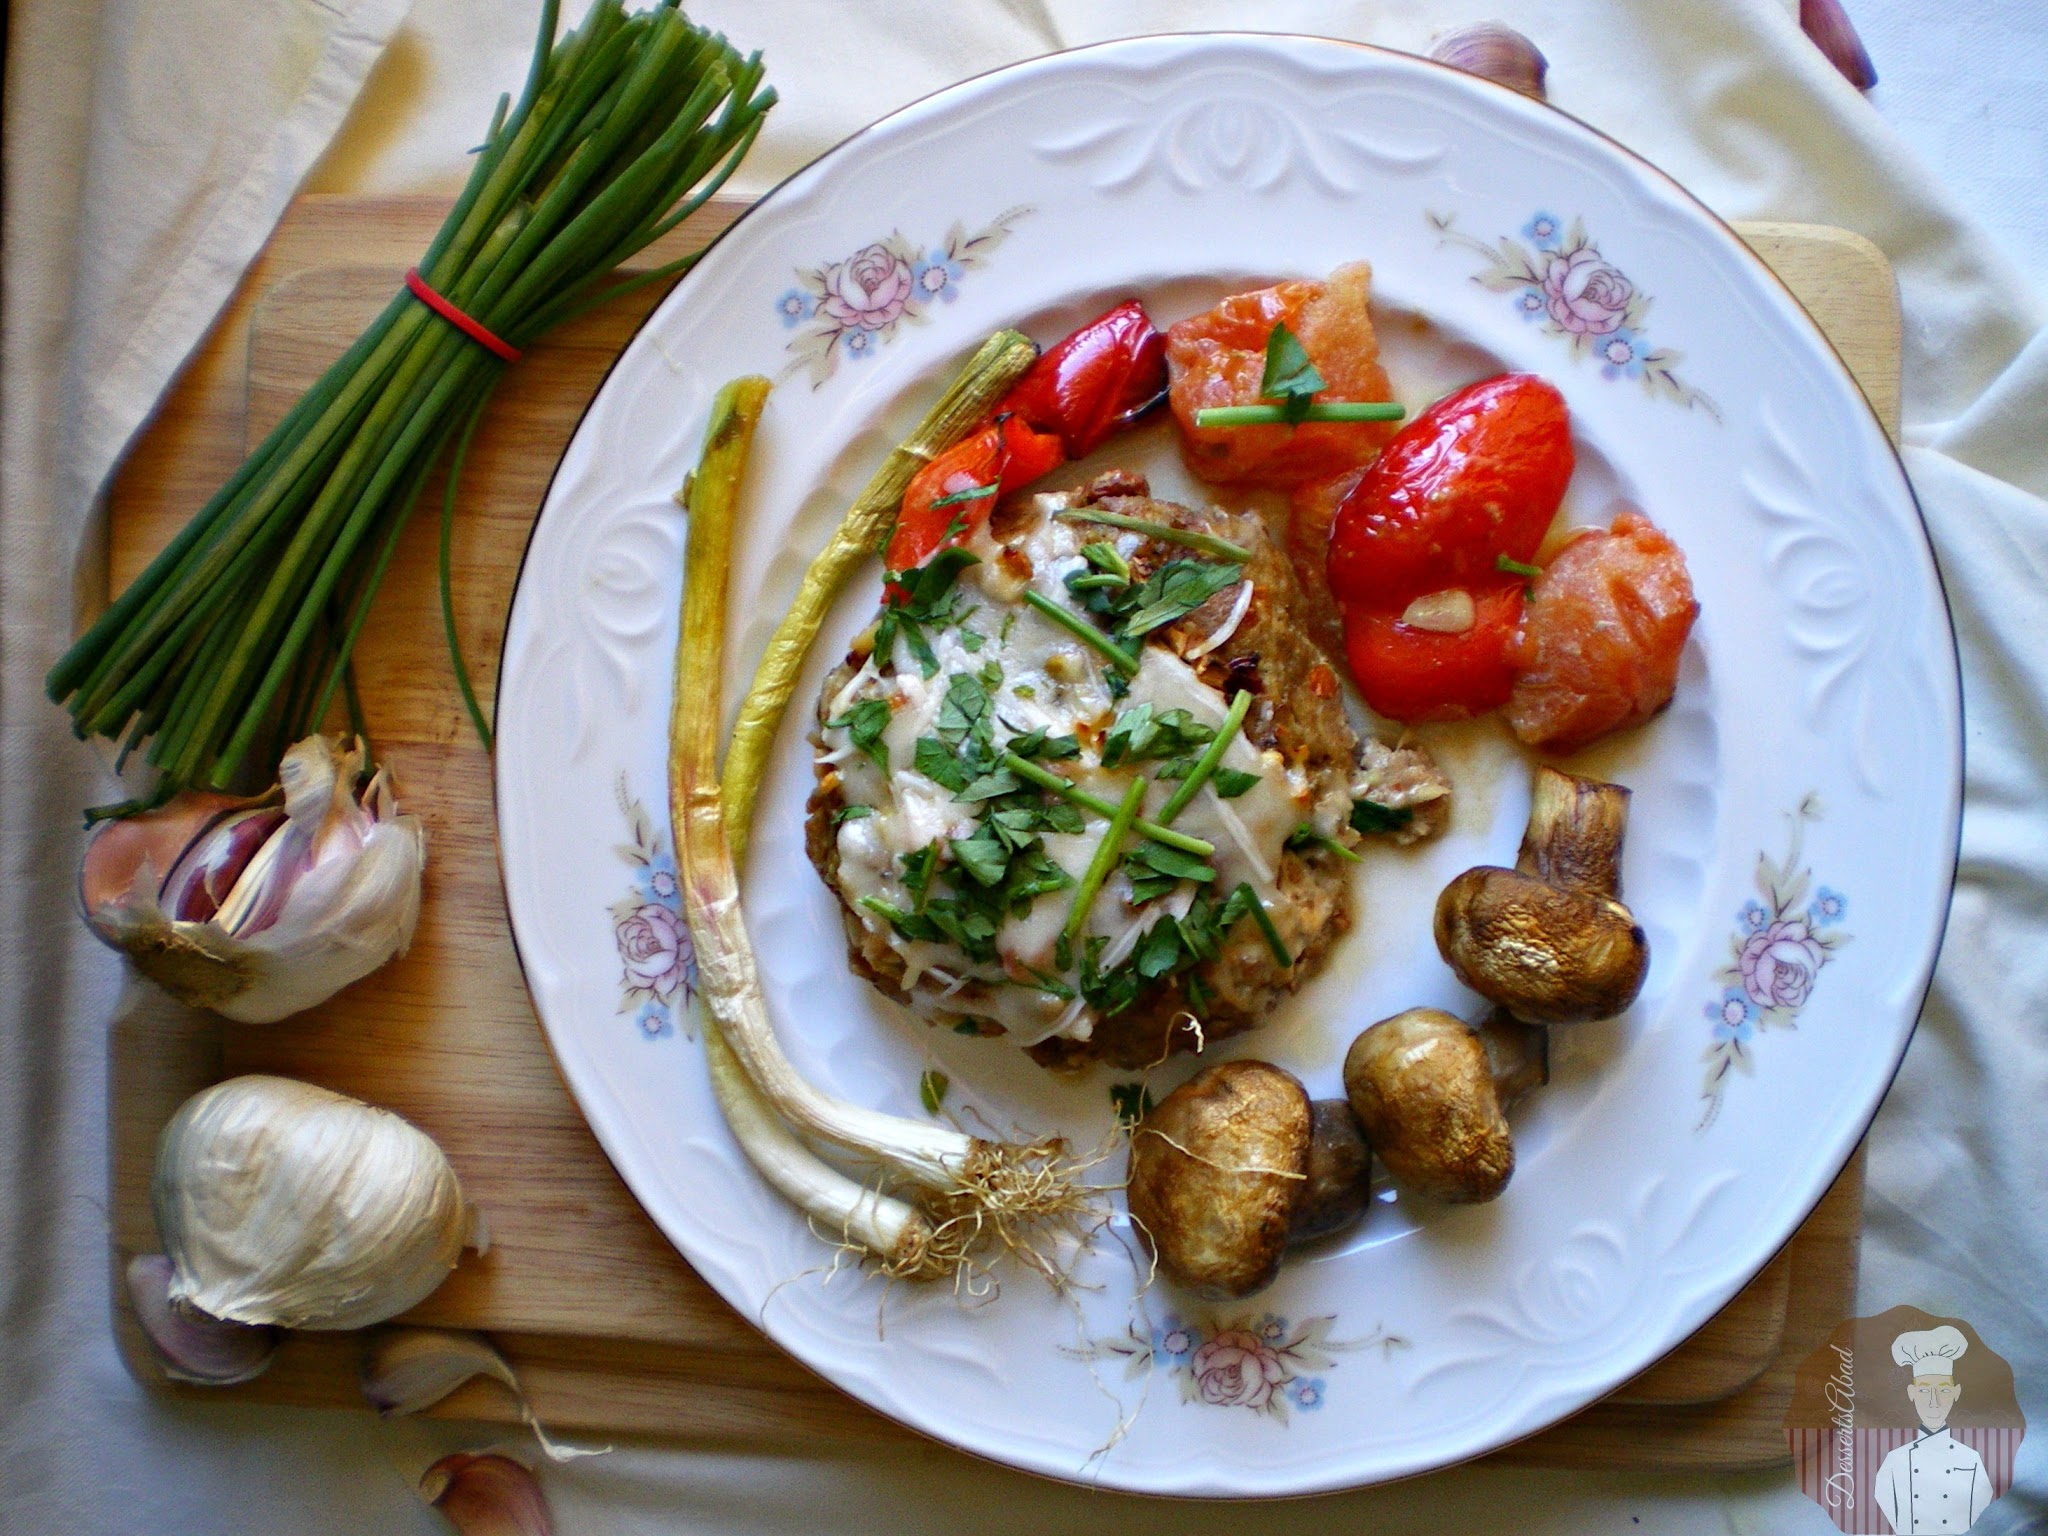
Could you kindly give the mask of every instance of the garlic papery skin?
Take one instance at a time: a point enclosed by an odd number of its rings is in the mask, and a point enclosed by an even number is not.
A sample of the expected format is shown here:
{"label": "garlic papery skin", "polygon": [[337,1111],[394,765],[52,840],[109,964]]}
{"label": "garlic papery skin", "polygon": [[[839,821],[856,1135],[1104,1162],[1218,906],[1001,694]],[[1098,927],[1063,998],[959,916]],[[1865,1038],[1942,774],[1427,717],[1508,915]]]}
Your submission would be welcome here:
{"label": "garlic papery skin", "polygon": [[164,1254],[150,1254],[133,1257],[125,1268],[126,1288],[140,1324],[150,1340],[165,1374],[173,1380],[200,1385],[229,1385],[253,1379],[267,1369],[276,1348],[277,1329],[225,1321],[170,1300],[174,1266]]}
{"label": "garlic papery skin", "polygon": [[1499,83],[1537,100],[1546,100],[1547,59],[1526,36],[1499,22],[1484,22],[1446,34],[1435,43],[1427,57],[1461,70]]}
{"label": "garlic papery skin", "polygon": [[174,1268],[169,1298],[226,1321],[320,1330],[352,1329],[383,1321],[424,1300],[452,1269],[464,1247],[484,1247],[482,1224],[438,1145],[397,1115],[316,1086],[272,1076],[248,1075],[206,1089],[182,1105],[160,1137],[150,1193],[160,1235]]}
{"label": "garlic papery skin", "polygon": [[553,1536],[547,1503],[533,1472],[511,1458],[496,1454],[454,1453],[432,1464],[421,1478],[420,1493],[464,1536]]}
{"label": "garlic papery skin", "polygon": [[555,1441],[541,1425],[510,1362],[481,1333],[441,1329],[400,1327],[381,1330],[366,1341],[359,1379],[364,1396],[382,1417],[399,1417],[427,1410],[479,1375],[501,1383],[516,1401],[522,1422],[531,1430],[541,1450],[555,1463],[609,1453],[613,1447],[580,1448]]}
{"label": "garlic papery skin", "polygon": [[365,754],[360,740],[346,749],[318,735],[290,747],[281,763],[278,790],[253,800],[192,791],[156,810],[102,825],[88,845],[81,872],[81,903],[96,935],[127,953],[140,970],[181,1000],[242,1022],[269,1023],[321,1002],[407,949],[416,925],[425,857],[425,834],[417,817],[399,814],[387,769],[380,769],[357,791]]}

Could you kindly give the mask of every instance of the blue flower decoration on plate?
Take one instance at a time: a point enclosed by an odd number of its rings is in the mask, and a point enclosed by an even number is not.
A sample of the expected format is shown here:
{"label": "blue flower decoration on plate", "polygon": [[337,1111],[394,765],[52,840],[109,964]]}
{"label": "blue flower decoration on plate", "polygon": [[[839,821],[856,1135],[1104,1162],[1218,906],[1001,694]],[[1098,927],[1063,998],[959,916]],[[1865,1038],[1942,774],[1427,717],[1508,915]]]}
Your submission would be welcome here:
{"label": "blue flower decoration on plate", "polygon": [[1744,1042],[1752,1037],[1757,1016],[1756,1006],[1742,989],[1730,987],[1719,1001],[1706,1005],[1705,1016],[1714,1023],[1713,1033],[1716,1040]]}
{"label": "blue flower decoration on plate", "polygon": [[1640,378],[1643,372],[1643,356],[1648,350],[1647,344],[1632,331],[1622,327],[1594,342],[1594,351],[1601,361],[1603,378],[1612,379],[1623,377]]}
{"label": "blue flower decoration on plate", "polygon": [[1815,927],[1830,926],[1841,922],[1846,912],[1846,898],[1840,893],[1824,886],[1819,888],[1809,910],[1809,919]]}
{"label": "blue flower decoration on plate", "polygon": [[1164,1325],[1154,1329],[1153,1344],[1155,1355],[1160,1359],[1176,1363],[1189,1357],[1197,1346],[1198,1339],[1194,1331],[1176,1319],[1169,1318]]}
{"label": "blue flower decoration on plate", "polygon": [[1542,319],[1548,311],[1545,297],[1541,290],[1533,287],[1521,289],[1515,296],[1514,305],[1517,314],[1526,321],[1534,321]]}
{"label": "blue flower decoration on plate", "polygon": [[1326,1383],[1322,1378],[1296,1378],[1288,1383],[1284,1389],[1287,1397],[1298,1410],[1310,1411],[1320,1408],[1324,1402]]}
{"label": "blue flower decoration on plate", "polygon": [[873,354],[875,332],[856,327],[842,332],[840,336],[840,344],[843,350],[849,357],[860,360]]}
{"label": "blue flower decoration on plate", "polygon": [[964,274],[964,268],[960,263],[949,259],[944,251],[933,248],[925,259],[914,266],[912,280],[914,293],[926,303],[937,297],[949,303],[957,299],[958,285]]}
{"label": "blue flower decoration on plate", "polygon": [[815,301],[812,295],[799,288],[791,288],[776,301],[777,311],[785,328],[792,329],[815,313]]}
{"label": "blue flower decoration on plate", "polygon": [[1770,914],[1759,902],[1751,900],[1742,907],[1739,914],[1739,920],[1746,931],[1753,933],[1762,931],[1769,921]]}
{"label": "blue flower decoration on plate", "polygon": [[650,1040],[664,1038],[674,1034],[674,1025],[668,1009],[659,1003],[649,1002],[644,1004],[636,1018],[636,1023],[643,1037]]}
{"label": "blue flower decoration on plate", "polygon": [[1529,223],[1522,228],[1521,234],[1542,250],[1556,250],[1562,243],[1562,222],[1554,214],[1540,211],[1533,215]]}

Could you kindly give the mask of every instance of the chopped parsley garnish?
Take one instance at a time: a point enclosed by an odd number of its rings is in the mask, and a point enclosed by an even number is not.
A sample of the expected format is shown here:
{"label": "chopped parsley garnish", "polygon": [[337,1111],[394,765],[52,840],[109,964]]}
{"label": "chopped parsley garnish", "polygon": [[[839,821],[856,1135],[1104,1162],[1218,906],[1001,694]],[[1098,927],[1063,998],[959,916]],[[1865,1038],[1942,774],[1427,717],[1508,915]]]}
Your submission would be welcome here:
{"label": "chopped parsley garnish", "polygon": [[1320,833],[1311,824],[1305,823],[1296,828],[1285,841],[1285,848],[1295,851],[1305,851],[1312,848],[1320,848],[1337,855],[1348,862],[1359,863],[1363,861],[1359,854],[1332,838]]}
{"label": "chopped parsley garnish", "polygon": [[[1260,774],[1218,766],[1208,781],[1220,798],[1228,800],[1240,797],[1260,783]],[[1163,780],[1184,780],[1196,766],[1197,758],[1191,755],[1172,759],[1162,764],[1156,774]]]}
{"label": "chopped parsley garnish", "polygon": [[1060,760],[1078,757],[1080,749],[1077,739],[1072,733],[1055,736],[1050,735],[1048,727],[1041,726],[1028,734],[1012,739],[1007,750],[1026,760]]}
{"label": "chopped parsley garnish", "polygon": [[939,847],[936,842],[918,851],[900,856],[899,861],[903,869],[903,883],[915,898],[916,910],[921,911],[926,907],[931,880],[937,863]]}
{"label": "chopped parsley garnish", "polygon": [[929,678],[937,674],[938,664],[925,632],[928,627],[951,625],[963,617],[958,608],[957,578],[962,570],[979,562],[979,558],[965,549],[950,547],[940,551],[922,567],[892,576],[892,595],[885,603],[875,634],[875,652],[885,659],[892,657],[895,641],[900,637],[911,652],[923,676]]}
{"label": "chopped parsley garnish", "polygon": [[1309,358],[1299,339],[1283,324],[1276,324],[1268,338],[1264,370],[1259,391],[1261,398],[1279,402],[1285,421],[1299,423],[1305,419],[1316,392],[1326,387],[1326,383]]}
{"label": "chopped parsley garnish", "polygon": [[995,496],[999,490],[999,482],[983,486],[973,487],[938,498],[929,505],[934,509],[964,504]]}
{"label": "chopped parsley garnish", "polygon": [[919,1081],[919,1100],[927,1112],[934,1115],[938,1113],[950,1085],[947,1075],[934,1069],[927,1069],[921,1075]]}
{"label": "chopped parsley garnish", "polygon": [[1120,633],[1128,642],[1179,620],[1240,579],[1242,566],[1176,558],[1161,566],[1133,595],[1133,605],[1124,617]]}
{"label": "chopped parsley garnish", "polygon": [[1414,813],[1412,807],[1389,807],[1368,799],[1353,800],[1349,821],[1352,828],[1362,834],[1389,833],[1406,827],[1412,822]]}
{"label": "chopped parsley garnish", "polygon": [[826,722],[827,728],[845,728],[852,744],[869,757],[887,774],[889,767],[887,749],[883,735],[892,718],[892,710],[885,699],[868,699],[855,704],[844,714]]}
{"label": "chopped parsley garnish", "polygon": [[1140,905],[1166,894],[1180,881],[1212,882],[1216,877],[1214,868],[1204,859],[1150,840],[1139,842],[1127,858],[1126,871],[1131,883],[1133,903]]}
{"label": "chopped parsley garnish", "polygon": [[993,719],[989,690],[980,675],[962,672],[951,675],[936,723],[937,737],[949,747],[959,748],[969,741],[985,748],[992,739]]}
{"label": "chopped parsley garnish", "polygon": [[1149,702],[1119,713],[1105,738],[1101,758],[1103,767],[1113,768],[1127,761],[1134,762],[1157,758],[1172,758],[1203,748],[1216,736],[1213,728],[1199,724],[1187,709],[1177,708],[1157,714]]}
{"label": "chopped parsley garnish", "polygon": [[835,826],[848,821],[869,817],[874,814],[874,807],[862,804],[851,804],[843,806],[833,814],[832,821]]}

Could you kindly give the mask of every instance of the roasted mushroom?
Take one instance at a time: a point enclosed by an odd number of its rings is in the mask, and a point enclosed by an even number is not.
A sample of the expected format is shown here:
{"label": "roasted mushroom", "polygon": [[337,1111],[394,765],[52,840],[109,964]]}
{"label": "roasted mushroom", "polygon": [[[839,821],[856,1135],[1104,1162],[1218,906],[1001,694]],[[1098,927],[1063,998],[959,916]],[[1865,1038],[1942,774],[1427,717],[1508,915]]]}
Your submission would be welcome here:
{"label": "roasted mushroom", "polygon": [[1288,1241],[1293,1215],[1309,1175],[1312,1114],[1307,1092],[1290,1073],[1262,1061],[1238,1060],[1206,1068],[1155,1105],[1133,1130],[1127,1192],[1128,1206],[1167,1276],[1198,1296],[1213,1300],[1238,1299],[1265,1287],[1275,1277]]}
{"label": "roasted mushroom", "polygon": [[1332,1234],[1355,1222],[1364,1211],[1370,1192],[1370,1150],[1346,1099],[1326,1099],[1311,1102],[1311,1132],[1305,1180],[1300,1187],[1292,1213],[1289,1238],[1291,1243],[1309,1242]]}
{"label": "roasted mushroom", "polygon": [[1482,1202],[1499,1196],[1514,1168],[1514,1148],[1486,1045],[1476,1031],[1453,1015],[1431,1008],[1414,1008],[1377,1023],[1360,1034],[1347,1052],[1343,1075],[1349,1103],[1371,1147],[1396,1181],[1417,1193],[1452,1202]]}
{"label": "roasted mushroom", "polygon": [[1644,932],[1618,898],[1620,854],[1630,792],[1623,787],[1539,767],[1532,807],[1516,870],[1485,866],[1467,870],[1444,888],[1435,907],[1434,930],[1438,949],[1462,982],[1522,1020],[1540,1024],[1565,1024],[1615,1016],[1635,1000],[1648,970],[1648,946]]}

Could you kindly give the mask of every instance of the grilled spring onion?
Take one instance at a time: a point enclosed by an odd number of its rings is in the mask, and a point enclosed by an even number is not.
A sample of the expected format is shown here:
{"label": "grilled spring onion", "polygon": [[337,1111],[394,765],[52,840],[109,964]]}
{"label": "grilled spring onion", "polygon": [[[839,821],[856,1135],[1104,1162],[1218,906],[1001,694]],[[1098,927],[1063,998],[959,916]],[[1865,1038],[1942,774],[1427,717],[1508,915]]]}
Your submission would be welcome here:
{"label": "grilled spring onion", "polygon": [[696,875],[705,857],[716,858],[720,823],[714,767],[716,722],[722,716],[720,663],[735,503],[751,442],[770,385],[757,376],[728,383],[714,400],[699,469],[690,481],[684,605],[676,659],[676,686],[671,714],[671,804],[685,884],[685,902],[698,958],[707,1063],[712,1086],[729,1129],[765,1180],[828,1233],[873,1256],[889,1271],[909,1277],[948,1269],[930,1221],[908,1203],[864,1186],[826,1163],[787,1127],[763,1096],[728,1042],[715,998],[736,986],[755,985],[741,929],[738,957],[719,943],[725,928],[698,915]]}
{"label": "grilled spring onion", "polygon": [[778,625],[758,665],[735,726],[724,774],[724,812],[735,861],[743,860],[754,801],[779,724],[824,617],[848,581],[892,530],[906,488],[919,469],[967,435],[1037,358],[1038,347],[1021,333],[1006,330],[993,335],[980,347],[904,443],[893,450],[851,506],[832,537],[808,567],[796,597]]}
{"label": "grilled spring onion", "polygon": [[[717,774],[718,684],[724,649],[726,586],[739,471],[744,459],[744,425],[729,432],[714,418],[703,463],[691,484],[689,537],[670,741],[670,798],[682,876],[684,913],[694,945],[715,1085],[725,1065],[736,1065],[743,1080],[720,1085],[721,1103],[738,1112],[734,1133],[759,1140],[762,1173],[816,1218],[838,1222],[845,1241],[877,1257],[887,1273],[917,1279],[955,1271],[984,1235],[1032,1258],[1027,1229],[1035,1222],[1072,1213],[1083,1199],[1057,1142],[1029,1146],[989,1142],[943,1124],[891,1116],[827,1095],[806,1081],[784,1054],[767,1010],[742,909],[724,802],[738,790],[741,803],[752,804],[760,770],[739,768],[730,754],[723,791]],[[885,1204],[863,1189],[864,1206],[852,1202],[852,1185],[826,1186],[804,1136],[873,1162],[885,1179],[918,1187],[930,1218],[900,1199]],[[786,653],[791,671],[801,667],[804,647]],[[741,770],[757,776],[752,783],[734,779]],[[719,1053],[729,1046],[734,1063],[723,1063]]]}
{"label": "grilled spring onion", "polygon": [[[192,520],[50,671],[45,687],[70,712],[77,735],[119,741],[121,762],[140,745],[158,773],[148,800],[105,809],[116,814],[194,786],[235,789],[270,774],[284,745],[316,732],[349,676],[349,662],[389,560],[437,454],[481,412],[506,366],[500,358],[402,290]],[[510,346],[522,349],[558,322],[689,267],[694,255],[609,283],[605,277],[623,260],[675,227],[722,186],[752,144],[775,94],[763,86],[759,56],[741,57],[721,36],[691,25],[671,3],[628,15],[620,0],[596,0],[583,23],[557,41],[558,0],[546,0],[529,76],[517,105],[501,100],[467,185],[419,266],[425,283]]]}

